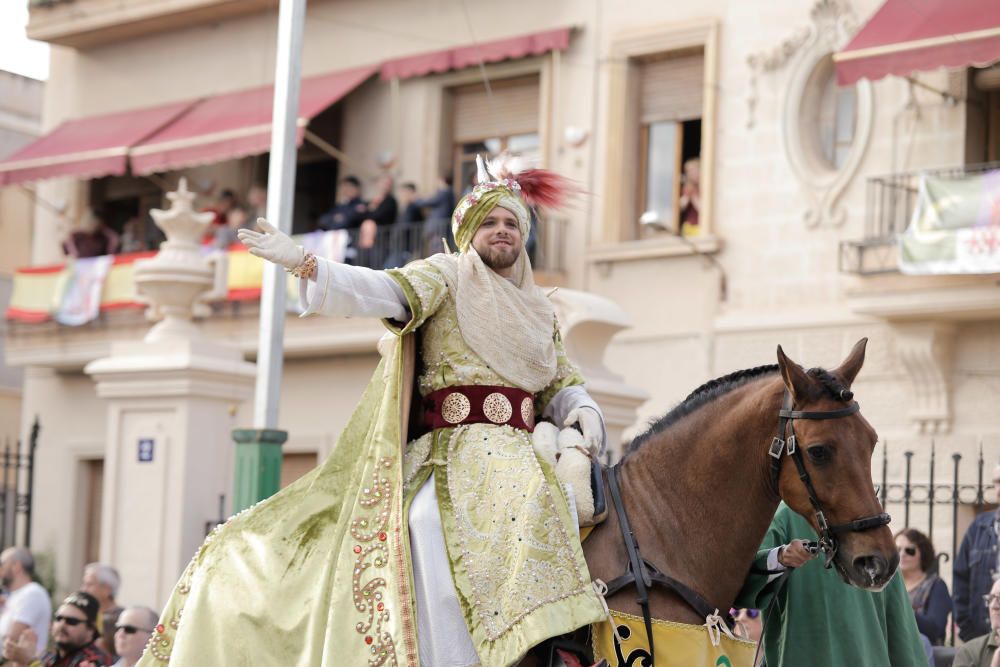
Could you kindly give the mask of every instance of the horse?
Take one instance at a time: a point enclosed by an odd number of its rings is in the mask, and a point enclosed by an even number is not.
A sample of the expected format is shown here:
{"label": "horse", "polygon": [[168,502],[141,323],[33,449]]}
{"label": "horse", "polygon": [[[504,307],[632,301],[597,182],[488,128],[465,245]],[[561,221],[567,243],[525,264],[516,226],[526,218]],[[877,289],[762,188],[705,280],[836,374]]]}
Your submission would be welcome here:
{"label": "horse", "polygon": [[[891,579],[900,558],[871,480],[870,462],[878,435],[859,411],[850,388],[864,362],[867,339],[861,339],[836,370],[804,369],[777,349],[777,364],[739,371],[706,383],[636,437],[617,467],[605,476],[617,475],[621,503],[643,558],[661,572],[691,589],[713,609],[729,610],[739,592],[780,500],[807,518],[819,536],[828,560],[847,584],[869,590],[881,590]],[[630,559],[616,511],[612,509],[582,545],[592,579],[610,582],[627,571]],[[653,586],[648,592],[648,612],[653,618],[699,625],[707,620],[674,589]],[[606,596],[609,609],[641,616],[635,588],[629,586]],[[799,465],[781,461],[791,457],[793,445],[807,476],[803,482]]]}

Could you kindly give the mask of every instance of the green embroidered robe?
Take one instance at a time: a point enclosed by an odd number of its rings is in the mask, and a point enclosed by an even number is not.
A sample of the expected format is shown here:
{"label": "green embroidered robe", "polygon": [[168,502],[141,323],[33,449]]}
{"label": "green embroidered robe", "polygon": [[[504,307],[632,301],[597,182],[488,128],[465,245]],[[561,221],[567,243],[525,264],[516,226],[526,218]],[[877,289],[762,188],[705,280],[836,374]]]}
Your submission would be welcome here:
{"label": "green embroidered robe", "polygon": [[[472,425],[433,431],[405,445],[415,367],[416,331],[420,330],[422,366],[419,378],[420,394],[458,384],[507,384],[467,347],[459,334],[454,297],[440,272],[427,260],[391,272],[407,296],[412,319],[402,328],[386,323],[398,336],[385,354],[361,400],[330,456],[314,470],[274,496],[233,517],[206,539],[176,585],[139,666],[173,665],[339,667],[347,665],[418,665],[417,637],[408,548],[407,508],[415,493],[433,470],[451,568],[466,622],[484,667],[514,665],[534,643],[602,619],[604,611],[591,583],[563,492],[552,470],[535,457],[528,434],[506,426]],[[536,398],[536,414],[560,388],[582,382],[557,339],[559,361],[556,379]]]}

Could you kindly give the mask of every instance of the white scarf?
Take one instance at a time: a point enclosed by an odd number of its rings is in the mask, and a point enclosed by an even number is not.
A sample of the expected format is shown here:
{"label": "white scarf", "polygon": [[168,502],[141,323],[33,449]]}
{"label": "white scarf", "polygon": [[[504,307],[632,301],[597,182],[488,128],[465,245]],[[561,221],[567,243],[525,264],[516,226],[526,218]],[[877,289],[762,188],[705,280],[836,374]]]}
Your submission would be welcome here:
{"label": "white scarf", "polygon": [[460,331],[465,341],[495,372],[515,386],[535,394],[548,386],[555,377],[557,361],[553,338],[556,314],[550,301],[534,283],[530,261],[523,248],[513,267],[511,280],[504,278],[486,265],[472,246],[460,255],[436,255],[430,259],[444,275],[455,296]]}

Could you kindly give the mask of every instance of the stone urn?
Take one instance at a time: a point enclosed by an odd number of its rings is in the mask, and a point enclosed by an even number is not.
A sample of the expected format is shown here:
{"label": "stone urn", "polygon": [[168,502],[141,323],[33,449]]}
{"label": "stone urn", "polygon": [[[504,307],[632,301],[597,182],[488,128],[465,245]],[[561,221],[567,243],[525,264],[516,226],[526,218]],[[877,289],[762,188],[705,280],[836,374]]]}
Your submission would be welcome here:
{"label": "stone urn", "polygon": [[225,254],[220,252],[206,255],[200,242],[214,215],[210,212],[197,212],[192,208],[195,194],[187,189],[186,179],[182,178],[177,191],[168,193],[167,198],[173,203],[168,210],[154,209],[150,211],[154,221],[167,237],[155,258],[135,261],[134,277],[137,295],[148,307],[146,313],[148,319],[157,322],[144,338],[148,342],[176,339],[191,339],[199,334],[194,318],[204,316],[209,312],[205,302],[214,298],[222,298],[225,293]]}

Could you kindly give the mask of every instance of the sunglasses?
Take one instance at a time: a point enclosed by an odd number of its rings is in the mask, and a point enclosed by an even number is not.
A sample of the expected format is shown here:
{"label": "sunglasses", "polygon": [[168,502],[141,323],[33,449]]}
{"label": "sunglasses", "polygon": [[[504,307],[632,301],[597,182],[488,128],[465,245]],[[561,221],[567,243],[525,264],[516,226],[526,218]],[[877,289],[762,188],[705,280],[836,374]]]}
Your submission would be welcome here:
{"label": "sunglasses", "polygon": [[141,631],[142,632],[150,633],[153,631],[151,630],[131,625],[116,625],[116,631],[123,631],[127,634],[134,634]]}
{"label": "sunglasses", "polygon": [[74,627],[78,625],[86,623],[86,619],[82,619],[74,617],[69,617],[61,615],[57,615],[54,617],[54,621],[63,623],[69,626]]}
{"label": "sunglasses", "polygon": [[905,547],[902,547],[897,550],[911,557],[917,555],[917,548],[913,546],[909,546]]}
{"label": "sunglasses", "polygon": [[751,619],[756,619],[760,614],[760,610],[755,608],[745,608],[741,609],[731,608],[729,612],[731,617],[736,618],[741,612],[745,612],[747,616]]}

